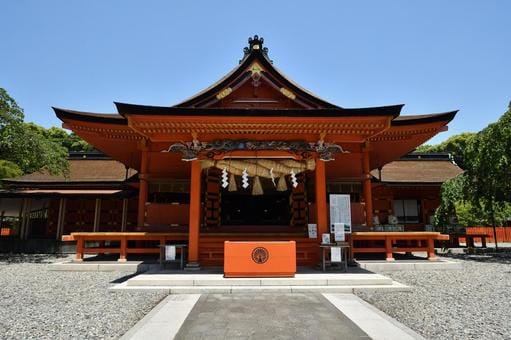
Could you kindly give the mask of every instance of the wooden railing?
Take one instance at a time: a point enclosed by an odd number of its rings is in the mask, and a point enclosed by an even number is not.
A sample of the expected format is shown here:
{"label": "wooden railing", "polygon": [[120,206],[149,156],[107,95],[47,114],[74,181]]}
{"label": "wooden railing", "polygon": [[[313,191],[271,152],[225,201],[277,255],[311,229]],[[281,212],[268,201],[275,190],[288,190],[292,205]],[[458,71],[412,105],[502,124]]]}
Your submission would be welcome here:
{"label": "wooden railing", "polygon": [[[466,230],[467,234],[487,234],[487,242],[494,242],[494,233],[492,227],[467,227]],[[498,242],[511,242],[511,227],[496,227],[497,239]]]}

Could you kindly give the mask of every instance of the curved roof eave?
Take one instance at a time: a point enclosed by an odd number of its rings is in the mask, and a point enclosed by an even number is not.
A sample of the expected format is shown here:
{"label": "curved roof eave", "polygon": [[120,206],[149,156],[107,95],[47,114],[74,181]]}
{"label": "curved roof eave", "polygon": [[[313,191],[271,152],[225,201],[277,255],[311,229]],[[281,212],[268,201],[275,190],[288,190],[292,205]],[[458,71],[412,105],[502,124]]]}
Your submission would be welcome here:
{"label": "curved roof eave", "polygon": [[453,120],[459,110],[450,111],[441,113],[418,115],[409,115],[399,116],[392,120],[391,126],[407,126],[411,125],[428,123],[443,122],[448,123]]}
{"label": "curved roof eave", "polygon": [[124,116],[129,114],[146,115],[190,116],[252,116],[256,117],[281,116],[320,117],[344,117],[353,116],[357,117],[364,116],[390,116],[394,118],[398,117],[403,106],[403,104],[387,106],[362,108],[341,108],[337,107],[333,108],[303,109],[284,109],[280,108],[276,109],[244,108],[199,108],[155,106],[142,105],[114,102],[120,115]]}
{"label": "curved roof eave", "polygon": [[73,110],[52,107],[56,115],[59,119],[63,121],[68,120],[74,120],[90,122],[96,122],[121,125],[127,125],[127,119],[121,115],[116,113],[98,113],[84,112]]}

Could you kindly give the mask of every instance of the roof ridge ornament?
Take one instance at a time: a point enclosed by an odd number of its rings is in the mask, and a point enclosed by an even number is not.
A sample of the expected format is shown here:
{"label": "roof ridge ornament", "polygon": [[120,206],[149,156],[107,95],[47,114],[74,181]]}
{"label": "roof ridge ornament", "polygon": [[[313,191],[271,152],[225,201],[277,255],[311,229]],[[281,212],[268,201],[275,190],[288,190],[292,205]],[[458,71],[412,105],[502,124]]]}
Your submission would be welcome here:
{"label": "roof ridge ornament", "polygon": [[270,63],[273,63],[273,61],[269,59],[268,52],[269,51],[267,47],[263,47],[264,42],[264,38],[257,35],[252,36],[254,37],[248,37],[248,42],[249,46],[243,49],[244,55],[240,63],[248,57],[252,52],[256,51],[261,52],[263,56],[267,58]]}

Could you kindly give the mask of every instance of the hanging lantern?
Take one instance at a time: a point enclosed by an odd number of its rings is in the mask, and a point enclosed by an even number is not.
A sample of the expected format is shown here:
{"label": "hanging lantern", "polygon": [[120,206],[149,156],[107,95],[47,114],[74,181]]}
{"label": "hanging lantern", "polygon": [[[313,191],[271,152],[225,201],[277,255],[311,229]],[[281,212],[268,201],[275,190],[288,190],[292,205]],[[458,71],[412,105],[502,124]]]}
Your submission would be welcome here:
{"label": "hanging lantern", "polygon": [[254,179],[253,186],[252,195],[263,195],[263,191],[259,176],[255,176]]}
{"label": "hanging lantern", "polygon": [[235,175],[231,173],[229,181],[228,190],[230,192],[237,191],[237,187],[236,182]]}
{"label": "hanging lantern", "polygon": [[242,173],[242,187],[245,189],[247,189],[249,185],[248,175],[247,168],[245,168]]}
{"label": "hanging lantern", "polygon": [[289,188],[287,188],[286,180],[284,175],[282,175],[281,177],[280,175],[277,186],[277,191],[285,191]]}

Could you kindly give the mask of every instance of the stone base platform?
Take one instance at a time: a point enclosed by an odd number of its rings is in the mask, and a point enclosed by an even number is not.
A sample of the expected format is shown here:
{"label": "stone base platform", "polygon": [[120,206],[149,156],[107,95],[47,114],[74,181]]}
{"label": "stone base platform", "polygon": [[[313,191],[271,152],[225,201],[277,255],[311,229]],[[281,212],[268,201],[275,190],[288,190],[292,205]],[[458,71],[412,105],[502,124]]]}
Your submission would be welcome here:
{"label": "stone base platform", "polygon": [[146,290],[150,289],[159,290],[167,290],[169,294],[219,293],[225,294],[236,293],[253,293],[276,292],[286,293],[301,292],[311,292],[352,293],[358,290],[385,289],[401,291],[406,291],[410,288],[380,274],[353,274],[349,273],[331,274],[318,273],[316,274],[298,274],[293,278],[224,278],[222,274],[198,274],[194,275],[186,274],[140,274],[120,284],[110,287],[114,290]]}
{"label": "stone base platform", "polygon": [[143,272],[159,268],[158,264],[145,263],[144,261],[130,261],[121,263],[116,261],[84,261],[82,262],[66,261],[64,262],[54,263],[48,266],[48,270],[53,271],[110,271],[129,272],[133,273],[138,272]]}
{"label": "stone base platform", "polygon": [[370,272],[399,271],[442,271],[461,270],[463,265],[459,262],[442,259],[438,261],[416,260],[401,260],[389,262],[384,260],[357,260],[359,267]]}

